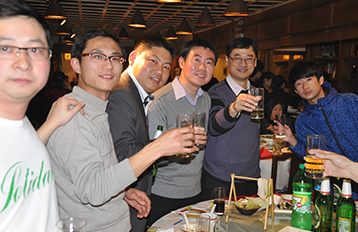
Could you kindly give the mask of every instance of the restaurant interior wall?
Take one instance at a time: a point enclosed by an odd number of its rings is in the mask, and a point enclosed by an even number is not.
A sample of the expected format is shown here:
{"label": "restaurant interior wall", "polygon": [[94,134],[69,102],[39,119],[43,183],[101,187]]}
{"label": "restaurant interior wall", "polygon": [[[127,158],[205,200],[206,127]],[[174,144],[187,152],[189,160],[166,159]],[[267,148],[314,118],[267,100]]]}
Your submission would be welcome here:
{"label": "restaurant interior wall", "polygon": [[[358,80],[349,79],[352,63],[358,64],[358,59],[356,55],[353,56],[350,51],[354,48],[349,45],[358,40],[358,5],[356,0],[297,0],[241,19],[237,19],[228,24],[218,27],[194,35],[199,38],[206,38],[216,45],[220,54],[224,54],[227,43],[237,36],[238,20],[243,20],[244,33],[246,37],[254,38],[258,44],[258,48],[265,54],[265,70],[275,72],[274,49],[280,48],[301,47],[306,47],[306,51],[303,60],[315,59],[324,65],[336,59],[337,67],[336,79],[331,83],[341,92],[358,92]],[[338,56],[334,58],[317,59],[311,51],[330,42],[334,42],[340,44]],[[294,53],[290,52],[290,61],[294,61],[293,58]],[[291,62],[287,71],[290,69],[295,62]]]}

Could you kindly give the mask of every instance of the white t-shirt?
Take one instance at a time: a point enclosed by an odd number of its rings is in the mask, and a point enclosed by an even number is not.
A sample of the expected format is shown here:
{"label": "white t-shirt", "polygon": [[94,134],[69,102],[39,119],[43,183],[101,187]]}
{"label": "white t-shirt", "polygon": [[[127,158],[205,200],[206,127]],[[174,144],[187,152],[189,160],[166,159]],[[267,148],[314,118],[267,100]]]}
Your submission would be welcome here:
{"label": "white t-shirt", "polygon": [[0,118],[0,231],[5,232],[24,231],[49,232],[56,231],[56,223],[59,219],[56,192],[54,179],[47,150],[26,116],[23,120],[17,121]]}

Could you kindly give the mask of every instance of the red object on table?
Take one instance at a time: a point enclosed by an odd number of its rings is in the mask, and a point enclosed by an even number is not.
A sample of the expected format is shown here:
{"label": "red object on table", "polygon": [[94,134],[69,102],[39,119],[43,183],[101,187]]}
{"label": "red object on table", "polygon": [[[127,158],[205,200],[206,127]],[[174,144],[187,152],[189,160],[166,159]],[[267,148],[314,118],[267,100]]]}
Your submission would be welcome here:
{"label": "red object on table", "polygon": [[260,159],[269,159],[273,157],[273,156],[272,152],[268,151],[264,146],[260,151]]}

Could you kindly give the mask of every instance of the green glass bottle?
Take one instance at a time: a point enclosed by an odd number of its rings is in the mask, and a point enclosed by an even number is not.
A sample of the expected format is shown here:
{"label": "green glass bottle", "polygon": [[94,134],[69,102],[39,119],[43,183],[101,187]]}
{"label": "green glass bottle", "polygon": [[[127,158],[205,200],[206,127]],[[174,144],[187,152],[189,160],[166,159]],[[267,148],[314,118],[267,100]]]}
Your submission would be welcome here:
{"label": "green glass bottle", "polygon": [[349,180],[344,179],[343,184],[341,198],[338,200],[337,205],[337,231],[340,232],[354,232],[355,230],[355,204],[352,198],[352,190],[350,180]]}
{"label": "green glass bottle", "polygon": [[329,232],[332,230],[332,226],[333,204],[333,200],[330,194],[330,178],[326,177],[322,179],[320,194],[316,199],[315,204],[315,231],[318,232]]}

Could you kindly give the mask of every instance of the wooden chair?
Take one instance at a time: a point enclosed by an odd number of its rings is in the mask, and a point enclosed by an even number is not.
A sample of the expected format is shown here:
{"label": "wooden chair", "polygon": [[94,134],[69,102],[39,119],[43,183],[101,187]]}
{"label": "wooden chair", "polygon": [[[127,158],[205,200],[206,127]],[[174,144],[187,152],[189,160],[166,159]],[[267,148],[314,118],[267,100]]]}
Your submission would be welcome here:
{"label": "wooden chair", "polygon": [[[273,182],[272,178],[270,179],[269,180],[269,190],[268,188],[269,195],[266,199],[266,206],[264,224],[264,228],[265,232],[267,228],[268,217],[271,212],[272,218],[273,221],[274,219],[274,208],[275,208],[273,191]],[[231,174],[231,185],[229,197],[229,201],[228,205],[229,207],[231,206],[231,202],[232,196],[233,194],[235,202],[237,201],[237,198],[235,184],[235,178],[239,179],[248,180],[253,180],[257,181],[260,179],[256,178],[247,177],[239,176],[235,176],[235,174]],[[226,223],[228,223],[228,213],[226,213]],[[271,197],[271,208],[269,203]]]}

